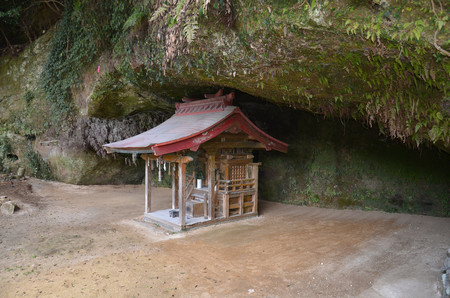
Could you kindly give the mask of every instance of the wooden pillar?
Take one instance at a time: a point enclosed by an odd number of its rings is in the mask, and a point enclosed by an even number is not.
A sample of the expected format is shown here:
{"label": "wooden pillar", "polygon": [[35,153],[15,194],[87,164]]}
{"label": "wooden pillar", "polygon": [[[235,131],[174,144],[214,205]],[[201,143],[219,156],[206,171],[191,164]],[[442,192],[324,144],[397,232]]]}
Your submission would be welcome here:
{"label": "wooden pillar", "polygon": [[[242,192],[239,197],[239,215],[240,215],[244,214],[244,195]],[[255,205],[256,204],[252,205],[255,206]]]}
{"label": "wooden pillar", "polygon": [[229,196],[228,191],[227,193],[223,195],[223,213],[225,218],[228,218],[229,216]]}
{"label": "wooden pillar", "polygon": [[177,164],[175,163],[173,163],[172,174],[172,209],[178,209],[178,177]]}
{"label": "wooden pillar", "polygon": [[209,220],[213,220],[215,217],[215,188],[214,190],[215,184],[215,151],[209,151],[208,154],[207,167],[208,179],[208,209],[209,207],[208,218]]}
{"label": "wooden pillar", "polygon": [[180,162],[178,165],[178,199],[179,213],[180,223],[181,229],[184,229],[186,225],[186,201],[184,189],[185,189],[186,171],[186,163],[183,163],[182,158],[180,158]]}
{"label": "wooden pillar", "polygon": [[147,158],[145,161],[145,208],[145,213],[150,213],[151,211],[151,165],[150,166],[151,160]]}
{"label": "wooden pillar", "polygon": [[251,170],[251,178],[254,178],[255,180],[255,189],[253,209],[252,211],[255,213],[258,213],[258,174],[259,166],[262,164],[260,163],[250,163],[252,164],[248,164],[252,167]]}

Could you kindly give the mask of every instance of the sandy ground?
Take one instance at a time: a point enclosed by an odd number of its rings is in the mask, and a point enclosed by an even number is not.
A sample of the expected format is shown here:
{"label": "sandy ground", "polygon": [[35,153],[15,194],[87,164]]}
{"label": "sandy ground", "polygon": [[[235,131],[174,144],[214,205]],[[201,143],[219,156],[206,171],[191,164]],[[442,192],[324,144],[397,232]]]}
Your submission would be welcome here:
{"label": "sandy ground", "polygon": [[[439,297],[440,276],[439,272],[450,244],[450,218],[344,210],[335,210],[293,206],[261,201],[261,216],[180,233],[169,233],[154,225],[142,222],[143,207],[143,186],[76,186],[36,180],[0,184],[0,195],[6,195],[18,202],[21,209],[13,216],[0,215],[0,297],[26,296],[31,297],[252,297]],[[170,189],[155,188],[153,192],[153,205],[157,208],[170,208]]]}

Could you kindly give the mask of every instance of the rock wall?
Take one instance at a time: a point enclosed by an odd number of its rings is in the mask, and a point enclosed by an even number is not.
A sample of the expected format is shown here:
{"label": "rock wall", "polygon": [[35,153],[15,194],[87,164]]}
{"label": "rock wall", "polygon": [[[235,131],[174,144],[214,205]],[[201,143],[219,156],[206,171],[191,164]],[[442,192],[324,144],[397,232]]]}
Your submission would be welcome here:
{"label": "rock wall", "polygon": [[184,96],[197,97],[225,88],[238,92],[237,102],[260,127],[291,145],[288,155],[261,152],[258,157],[263,162],[261,188],[262,198],[297,204],[367,208],[444,215],[448,216],[450,125],[449,82],[448,31],[444,12],[449,4],[432,8],[429,1],[420,0],[411,2],[342,0],[336,1],[209,1],[203,6],[194,1],[177,1],[173,3],[120,1],[67,3],[61,22],[16,57],[0,56],[0,167],[3,172],[15,172],[23,166],[27,175],[79,184],[102,183],[141,183],[143,174],[142,163],[132,164],[127,156],[106,156],[100,145],[140,133],[165,120],[173,111],[173,104]]}
{"label": "rock wall", "polygon": [[[144,109],[137,104],[120,113],[104,118],[92,117],[103,111],[103,115],[108,115],[106,111],[97,105],[88,106],[93,96],[100,97],[98,90],[104,81],[101,76],[84,74],[83,83],[79,88],[74,88],[72,92],[76,105],[71,116],[64,121],[56,124],[53,120],[58,117],[53,112],[42,88],[40,76],[47,57],[52,36],[52,31],[38,40],[18,56],[14,57],[5,56],[0,58],[0,171],[15,174],[21,166],[25,169],[25,175],[34,176],[45,179],[55,179],[74,184],[141,183],[143,178],[143,164],[138,160],[136,164],[132,163],[130,157],[119,155],[107,157],[101,145],[126,138],[149,129],[165,120],[171,113],[166,101],[147,93],[147,101],[153,104],[151,109],[147,104]],[[128,98],[135,98],[135,102],[144,102],[146,98],[136,92],[136,88],[128,87]],[[113,89],[110,85],[103,89],[103,97]],[[112,105],[114,111],[114,102],[104,102],[105,106]],[[120,96],[116,100],[120,106]],[[100,62],[107,58],[99,58]]]}
{"label": "rock wall", "polygon": [[274,106],[268,103],[264,104],[252,102],[241,103],[243,109],[258,126],[291,145],[287,154],[261,151],[257,153],[258,161],[262,162],[260,177],[260,195],[262,199],[282,202],[290,204],[340,208],[352,208],[370,210],[383,210],[391,212],[404,212],[443,216],[450,216],[450,154],[432,147],[419,150],[408,148],[400,142],[391,140],[382,135],[377,129],[362,126],[354,120],[332,119]]}

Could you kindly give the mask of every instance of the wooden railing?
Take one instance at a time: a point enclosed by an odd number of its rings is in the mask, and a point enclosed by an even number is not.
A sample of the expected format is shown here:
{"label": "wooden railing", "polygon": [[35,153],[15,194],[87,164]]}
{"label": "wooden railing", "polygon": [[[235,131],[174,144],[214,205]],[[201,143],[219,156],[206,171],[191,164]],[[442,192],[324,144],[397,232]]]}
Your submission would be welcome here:
{"label": "wooden railing", "polygon": [[191,195],[194,188],[194,184],[195,176],[193,175],[186,175],[185,188],[185,196],[187,200]]}
{"label": "wooden railing", "polygon": [[219,204],[221,204],[223,217],[228,218],[228,217],[245,215],[257,212],[257,186],[255,178],[246,178],[248,179],[224,180],[219,180],[217,186],[216,198],[219,200]]}
{"label": "wooden railing", "polygon": [[217,192],[222,194],[227,193],[249,192],[253,192],[256,188],[255,187],[256,183],[254,178],[247,178],[247,179],[225,180],[219,180],[217,184]]}

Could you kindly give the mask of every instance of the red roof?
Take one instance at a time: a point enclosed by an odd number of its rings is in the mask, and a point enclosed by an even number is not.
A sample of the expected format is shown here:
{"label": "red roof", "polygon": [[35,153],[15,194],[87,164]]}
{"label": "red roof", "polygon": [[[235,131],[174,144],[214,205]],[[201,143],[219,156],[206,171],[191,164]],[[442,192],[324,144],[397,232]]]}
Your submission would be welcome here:
{"label": "red roof", "polygon": [[145,132],[121,141],[103,145],[108,153],[114,152],[127,153],[153,153],[157,156],[175,152],[186,149],[196,151],[201,144],[211,139],[224,132],[244,132],[263,144],[268,151],[272,149],[283,152],[287,152],[288,145],[268,135],[257,127],[242,113],[238,107],[231,105],[234,98],[234,93],[202,100],[196,100],[184,99],[185,103],[180,103],[176,104],[176,111],[174,115],[166,121],[159,125]]}

